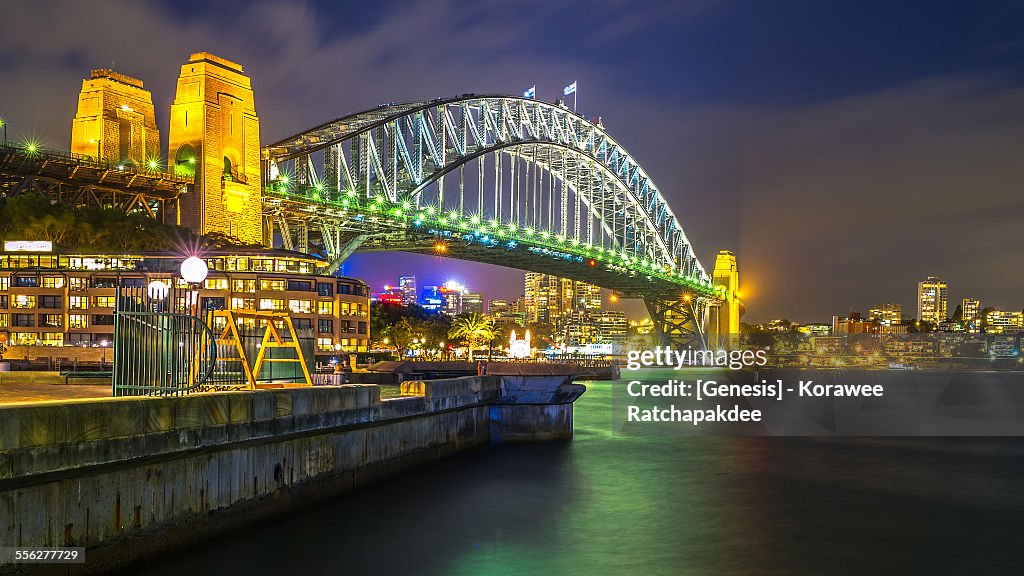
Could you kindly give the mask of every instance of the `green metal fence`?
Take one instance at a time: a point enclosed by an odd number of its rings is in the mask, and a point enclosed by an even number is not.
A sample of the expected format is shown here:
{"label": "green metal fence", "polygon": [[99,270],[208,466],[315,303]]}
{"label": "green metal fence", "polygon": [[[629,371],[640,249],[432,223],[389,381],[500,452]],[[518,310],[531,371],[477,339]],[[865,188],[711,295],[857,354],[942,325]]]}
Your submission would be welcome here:
{"label": "green metal fence", "polygon": [[217,351],[214,335],[209,326],[200,316],[197,292],[191,290],[162,287],[151,288],[119,286],[117,293],[114,326],[113,349],[114,355],[112,381],[114,396],[149,395],[180,395],[205,389],[212,383],[217,361]]}

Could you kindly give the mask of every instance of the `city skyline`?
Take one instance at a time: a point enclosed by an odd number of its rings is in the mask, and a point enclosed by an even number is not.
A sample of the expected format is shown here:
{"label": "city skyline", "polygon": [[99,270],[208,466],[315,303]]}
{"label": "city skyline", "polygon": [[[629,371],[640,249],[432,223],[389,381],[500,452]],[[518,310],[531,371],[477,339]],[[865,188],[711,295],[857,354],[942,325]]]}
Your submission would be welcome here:
{"label": "city skyline", "polygon": [[[72,2],[46,10],[15,1],[9,8],[25,23],[0,38],[5,53],[18,56],[0,62],[6,83],[24,87],[5,96],[0,109],[14,141],[29,137],[58,150],[68,148],[75,91],[91,69],[108,66],[141,79],[151,88],[161,130],[167,125],[177,63],[197,46],[245,63],[255,85],[264,143],[380,102],[473,92],[517,93],[536,84],[538,99],[552,100],[569,82],[578,81],[581,113],[601,118],[665,190],[706,268],[720,248],[737,253],[749,323],[776,317],[820,319],[844,309],[896,300],[908,310],[913,296],[902,289],[933,273],[950,282],[952,302],[969,296],[1002,308],[1017,306],[1015,295],[1024,291],[1024,272],[1007,265],[1024,239],[1012,220],[1023,205],[1013,190],[1024,174],[1010,152],[1024,135],[1021,77],[1024,48],[1015,36],[1021,7],[1008,4],[983,11],[969,5],[937,7],[922,3],[831,6],[803,3],[780,9],[751,2],[700,4],[656,3],[624,14],[615,4],[568,3],[554,9],[561,17],[537,20],[512,17],[529,7],[482,3],[469,13],[475,25],[443,18],[436,4],[342,7],[328,3],[265,2],[254,7],[189,3],[114,1],[104,21],[124,34],[104,35],[77,24],[88,20],[92,9]],[[454,278],[483,278],[482,292],[500,297],[523,273],[448,260]],[[388,276],[421,272],[436,264],[429,257],[410,267],[390,255],[384,262]],[[377,282],[365,269],[381,266],[380,255],[355,255],[346,272]],[[425,27],[442,33],[429,47],[399,40]],[[147,34],[147,21],[168,22],[168,34]],[[53,30],[53,39],[40,43],[33,29]],[[240,24],[225,34],[217,24],[227,18]],[[624,48],[612,58],[602,47],[609,42]],[[125,50],[136,43],[147,50]]]}

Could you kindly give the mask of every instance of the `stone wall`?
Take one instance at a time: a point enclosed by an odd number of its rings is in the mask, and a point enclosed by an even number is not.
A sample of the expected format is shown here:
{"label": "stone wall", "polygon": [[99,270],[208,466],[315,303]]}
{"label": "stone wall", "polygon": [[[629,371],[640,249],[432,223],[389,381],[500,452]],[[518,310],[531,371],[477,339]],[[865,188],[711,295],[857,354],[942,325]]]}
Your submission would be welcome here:
{"label": "stone wall", "polygon": [[[492,376],[420,383],[417,395],[381,401],[378,386],[369,385],[201,394],[176,398],[121,398],[22,405],[0,407],[0,546],[87,546],[87,572],[109,569],[257,516],[283,511],[296,502],[332,495],[428,460],[486,443],[490,434],[488,405],[500,398],[500,381]],[[32,570],[53,570],[67,566],[38,566]],[[187,524],[189,530],[173,529]]]}

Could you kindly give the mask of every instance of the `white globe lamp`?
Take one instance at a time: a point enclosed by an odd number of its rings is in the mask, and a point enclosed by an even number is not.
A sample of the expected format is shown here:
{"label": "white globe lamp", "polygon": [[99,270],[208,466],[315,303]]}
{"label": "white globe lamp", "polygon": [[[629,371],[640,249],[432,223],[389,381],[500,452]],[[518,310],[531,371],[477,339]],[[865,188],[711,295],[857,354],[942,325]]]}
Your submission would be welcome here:
{"label": "white globe lamp", "polygon": [[207,278],[208,272],[208,267],[205,261],[195,256],[192,256],[183,261],[180,270],[182,278],[187,282],[193,284],[197,284],[201,283]]}
{"label": "white globe lamp", "polygon": [[149,298],[160,301],[166,298],[169,294],[169,285],[159,280],[154,280],[148,284],[147,291]]}

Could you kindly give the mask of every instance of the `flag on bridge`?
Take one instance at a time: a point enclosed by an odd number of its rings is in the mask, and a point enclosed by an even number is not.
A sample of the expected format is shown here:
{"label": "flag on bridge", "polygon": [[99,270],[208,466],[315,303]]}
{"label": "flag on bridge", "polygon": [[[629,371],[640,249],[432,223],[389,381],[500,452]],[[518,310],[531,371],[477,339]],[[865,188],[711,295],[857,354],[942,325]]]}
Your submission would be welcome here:
{"label": "flag on bridge", "polygon": [[523,92],[523,96],[526,98],[535,98],[536,92],[536,85],[533,85],[531,88]]}
{"label": "flag on bridge", "polygon": [[575,80],[573,83],[567,86],[563,90],[563,95],[567,96],[570,94],[576,93],[577,89],[577,83]]}

